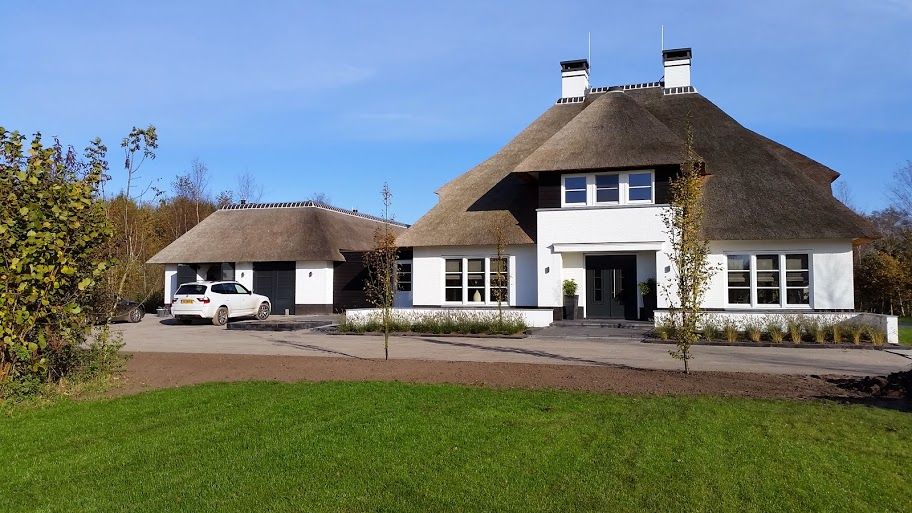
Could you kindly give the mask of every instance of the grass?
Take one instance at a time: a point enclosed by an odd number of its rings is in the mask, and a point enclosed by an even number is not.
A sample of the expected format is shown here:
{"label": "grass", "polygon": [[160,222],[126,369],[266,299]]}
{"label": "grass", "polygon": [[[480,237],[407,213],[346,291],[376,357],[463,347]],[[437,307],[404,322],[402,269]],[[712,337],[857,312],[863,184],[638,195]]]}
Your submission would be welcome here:
{"label": "grass", "polygon": [[903,317],[899,319],[899,338],[900,344],[908,346],[912,346],[912,318],[908,317]]}
{"label": "grass", "polygon": [[5,464],[0,494],[3,511],[405,511],[899,511],[912,502],[912,415],[862,406],[712,398],[625,397],[568,392],[498,391],[456,386],[383,383],[244,383],[208,385],[160,391],[112,400],[84,402],[66,401],[45,408],[12,410],[0,417],[0,457]]}

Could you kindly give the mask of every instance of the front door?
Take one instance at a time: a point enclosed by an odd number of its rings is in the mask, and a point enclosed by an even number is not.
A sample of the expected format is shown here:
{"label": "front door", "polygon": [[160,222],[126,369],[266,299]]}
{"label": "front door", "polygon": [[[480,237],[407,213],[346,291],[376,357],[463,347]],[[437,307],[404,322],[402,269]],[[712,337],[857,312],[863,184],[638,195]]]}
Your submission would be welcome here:
{"label": "front door", "polygon": [[586,318],[636,319],[635,271],[635,256],[586,256]]}

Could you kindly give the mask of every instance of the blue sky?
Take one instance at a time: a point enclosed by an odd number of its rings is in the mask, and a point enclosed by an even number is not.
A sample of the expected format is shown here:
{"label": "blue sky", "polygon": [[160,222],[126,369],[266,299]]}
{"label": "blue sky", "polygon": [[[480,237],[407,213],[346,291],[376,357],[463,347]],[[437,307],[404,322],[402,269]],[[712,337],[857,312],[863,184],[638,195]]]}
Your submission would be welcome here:
{"label": "blue sky", "polygon": [[38,130],[81,148],[96,135],[108,144],[117,188],[121,183],[119,140],[134,126],[157,125],[160,138],[159,158],[145,167],[144,177],[165,186],[197,156],[210,167],[212,192],[236,187],[236,176],[248,170],[263,184],[265,201],[293,201],[324,191],[338,206],[376,213],[380,210],[379,189],[388,180],[397,219],[412,223],[436,202],[435,189],[489,156],[552,104],[560,90],[558,61],[586,56],[586,33],[592,31],[592,82],[594,86],[658,80],[661,76],[659,27],[664,23],[666,47],[694,47],[693,85],[743,124],[841,171],[857,206],[868,211],[884,207],[891,174],[912,156],[912,0],[737,2],[438,2],[135,2],[122,0],[110,2],[5,2],[0,13],[0,45],[5,78],[0,95],[0,125],[28,133]]}

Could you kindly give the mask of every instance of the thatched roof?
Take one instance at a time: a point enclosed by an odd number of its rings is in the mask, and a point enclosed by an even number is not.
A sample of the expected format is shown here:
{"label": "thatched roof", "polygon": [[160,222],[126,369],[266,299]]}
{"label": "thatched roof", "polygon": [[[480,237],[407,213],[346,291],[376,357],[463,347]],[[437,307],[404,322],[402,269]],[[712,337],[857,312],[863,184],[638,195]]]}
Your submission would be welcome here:
{"label": "thatched roof", "polygon": [[592,103],[538,148],[515,168],[513,172],[554,171],[567,171],[639,167],[661,165],[679,164],[685,152],[685,145],[683,141],[625,92],[615,91],[598,95]]}
{"label": "thatched roof", "polygon": [[[345,261],[340,251],[364,251],[373,248],[375,232],[383,227],[383,221],[375,217],[314,202],[232,205],[215,212],[147,261],[154,264],[175,263],[294,261]],[[406,226],[395,222],[391,228],[398,235]]]}
{"label": "thatched roof", "polygon": [[438,189],[439,203],[398,238],[402,246],[492,245],[494,227],[504,227],[508,244],[534,244],[537,197],[536,172],[646,166],[681,162],[688,123],[694,128],[696,152],[703,158],[708,176],[705,187],[706,211],[705,236],[713,240],[769,240],[774,239],[869,238],[878,236],[872,226],[833,197],[828,186],[839,174],[805,156],[745,128],[698,93],[664,94],[661,87],[642,87],[604,93],[590,93],[582,103],[555,104],[492,157]]}

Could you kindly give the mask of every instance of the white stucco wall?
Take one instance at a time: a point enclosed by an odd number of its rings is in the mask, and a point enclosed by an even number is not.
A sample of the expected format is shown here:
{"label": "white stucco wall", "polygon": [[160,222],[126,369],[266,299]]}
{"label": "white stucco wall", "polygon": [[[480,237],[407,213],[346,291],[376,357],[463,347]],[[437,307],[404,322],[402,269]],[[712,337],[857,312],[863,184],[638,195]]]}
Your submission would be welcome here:
{"label": "white stucco wall", "polygon": [[[471,258],[496,257],[497,253],[495,246],[447,246],[445,247],[419,247],[413,249],[413,304],[417,306],[438,306],[451,305],[444,302],[444,260],[449,257],[464,257]],[[535,306],[537,301],[536,256],[535,246],[530,245],[518,246],[508,246],[504,252],[508,256],[509,274],[509,306]]]}
{"label": "white stucco wall", "polygon": [[170,305],[174,294],[179,284],[177,282],[177,264],[166,264],[164,271],[164,305]]}
{"label": "white stucco wall", "polygon": [[[637,283],[656,276],[656,252],[666,238],[660,212],[666,207],[658,205],[628,205],[621,207],[587,207],[556,209],[539,209],[537,213],[537,275],[540,285],[537,292],[537,305],[541,307],[557,307],[563,304],[562,284],[564,279],[573,279],[577,281],[580,306],[585,307],[585,255],[608,254],[637,255]],[[642,298],[637,290],[638,304],[642,307]]]}
{"label": "white stucco wall", "polygon": [[235,280],[249,290],[253,289],[253,262],[235,262]]}
{"label": "white stucco wall", "polygon": [[295,304],[333,304],[333,263],[326,261],[297,261],[295,273]]}
{"label": "white stucco wall", "polygon": [[[785,253],[794,252],[810,254],[810,308],[819,310],[842,309],[854,310],[853,267],[852,240],[839,240],[748,241],[713,241],[710,245],[710,263],[720,269],[713,277],[705,297],[704,308],[726,308],[726,260],[728,254]],[[660,296],[660,308],[668,305],[667,301]],[[773,306],[774,310],[788,307]]]}

